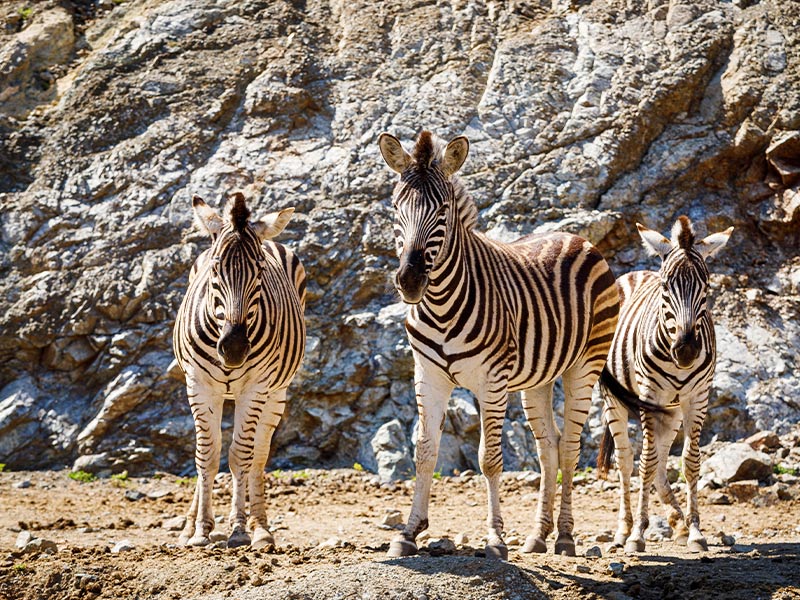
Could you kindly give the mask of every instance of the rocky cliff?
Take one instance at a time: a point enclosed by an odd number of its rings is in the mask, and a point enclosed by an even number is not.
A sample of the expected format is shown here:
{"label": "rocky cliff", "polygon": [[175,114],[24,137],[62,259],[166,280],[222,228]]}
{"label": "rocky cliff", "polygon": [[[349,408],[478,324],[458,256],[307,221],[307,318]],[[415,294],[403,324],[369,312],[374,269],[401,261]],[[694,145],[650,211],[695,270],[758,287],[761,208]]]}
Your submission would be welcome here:
{"label": "rocky cliff", "polygon": [[[308,341],[305,365],[290,392],[290,408],[276,437],[272,466],[362,464],[389,477],[412,469],[415,409],[411,383],[412,363],[402,326],[405,311],[392,286],[391,174],[380,159],[375,140],[383,130],[409,141],[424,127],[446,138],[465,133],[472,146],[463,174],[479,208],[481,228],[503,240],[536,230],[564,229],[584,235],[604,251],[616,273],[658,266],[642,252],[634,222],[666,232],[678,214],[689,214],[702,234],[735,225],[732,242],[713,264],[713,308],[721,353],[705,435],[734,439],[757,428],[785,429],[800,418],[800,250],[800,4],[775,0],[524,1],[436,0],[373,2],[365,0],[119,0],[0,3],[0,325],[0,460],[14,468],[71,464],[79,455],[85,468],[191,471],[194,434],[181,378],[172,364],[171,328],[193,258],[209,243],[192,225],[190,198],[196,193],[218,206],[232,190],[243,190],[259,214],[292,205],[298,211],[281,240],[299,252],[309,274]],[[477,412],[471,395],[459,392],[451,402],[440,465],[444,470],[476,466]],[[508,467],[535,467],[532,438],[517,404],[512,404],[504,442]],[[595,408],[585,438],[584,460],[591,460],[600,416]]]}

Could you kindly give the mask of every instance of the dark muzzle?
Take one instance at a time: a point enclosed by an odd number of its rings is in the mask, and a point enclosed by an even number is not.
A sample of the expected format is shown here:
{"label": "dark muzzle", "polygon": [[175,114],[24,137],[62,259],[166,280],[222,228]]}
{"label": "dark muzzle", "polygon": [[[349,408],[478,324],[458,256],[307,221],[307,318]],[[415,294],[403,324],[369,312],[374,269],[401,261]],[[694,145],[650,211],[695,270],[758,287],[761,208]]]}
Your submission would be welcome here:
{"label": "dark muzzle", "polygon": [[250,352],[251,346],[247,336],[247,328],[245,324],[240,324],[234,325],[226,321],[220,336],[217,346],[218,353],[224,367],[229,368],[236,368],[242,365]]}
{"label": "dark muzzle", "polygon": [[395,276],[395,285],[406,303],[415,304],[420,302],[427,288],[429,280],[426,270],[425,264],[424,253],[422,250],[414,250],[410,252],[401,254],[400,266]]}
{"label": "dark muzzle", "polygon": [[671,347],[672,358],[677,366],[684,369],[691,367],[700,354],[701,348],[701,343],[693,327],[684,332],[680,332]]}

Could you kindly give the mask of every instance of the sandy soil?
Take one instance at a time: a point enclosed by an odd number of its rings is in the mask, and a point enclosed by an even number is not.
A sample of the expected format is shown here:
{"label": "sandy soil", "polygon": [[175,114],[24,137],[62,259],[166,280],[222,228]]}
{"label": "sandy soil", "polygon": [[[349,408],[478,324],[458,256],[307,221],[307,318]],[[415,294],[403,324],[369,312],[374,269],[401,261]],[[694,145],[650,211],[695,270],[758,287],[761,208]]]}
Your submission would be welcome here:
{"label": "sandy soil", "polygon": [[[420,556],[404,559],[388,559],[385,554],[393,532],[379,526],[388,510],[397,509],[406,517],[410,508],[411,482],[382,486],[369,474],[346,470],[275,473],[267,477],[270,514],[278,547],[274,551],[216,548],[190,549],[177,547],[178,532],[165,529],[166,520],[186,513],[194,482],[169,475],[120,481],[104,480],[82,483],[70,479],[67,472],[17,472],[0,474],[0,599],[122,598],[351,599],[389,598],[394,600],[555,598],[562,599],[595,598],[800,599],[800,490],[792,489],[794,499],[717,505],[709,503],[710,492],[701,493],[701,513],[710,551],[701,555],[689,554],[670,541],[650,542],[644,554],[611,553],[602,538],[616,526],[617,490],[589,475],[577,488],[575,507],[579,557],[520,554],[518,545],[531,530],[538,489],[508,473],[502,495],[507,541],[511,547],[509,562],[489,561],[479,556],[485,516],[485,495],[481,478],[444,478],[435,481],[430,518],[432,538],[466,533],[470,541],[450,556],[433,556],[422,543]],[[57,553],[24,553],[14,545],[20,530],[57,543]],[[215,492],[215,511],[220,517],[228,513],[229,476],[220,476]],[[602,549],[602,558],[585,558],[582,553],[595,544]],[[112,547],[126,539],[134,549],[114,554]],[[721,544],[720,532],[736,537],[733,548]],[[613,574],[609,563],[622,563],[622,573]],[[216,529],[227,532],[224,521]],[[654,512],[662,512],[655,500]]]}

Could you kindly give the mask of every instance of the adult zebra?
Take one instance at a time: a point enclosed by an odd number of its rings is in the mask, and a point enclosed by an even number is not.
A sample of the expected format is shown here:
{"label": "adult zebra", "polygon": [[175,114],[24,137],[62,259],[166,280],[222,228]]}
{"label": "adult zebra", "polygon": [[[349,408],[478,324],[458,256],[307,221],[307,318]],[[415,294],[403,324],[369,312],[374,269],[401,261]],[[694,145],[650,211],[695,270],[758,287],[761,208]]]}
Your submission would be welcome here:
{"label": "adult zebra", "polygon": [[178,362],[186,377],[187,393],[195,425],[197,484],[185,527],[180,537],[182,543],[194,546],[207,545],[215,523],[211,503],[211,493],[220,458],[222,408],[225,399],[235,399],[234,432],[228,455],[233,479],[229,547],[250,544],[245,501],[249,485],[250,517],[254,548],[274,544],[268,529],[265,507],[263,473],[273,433],[284,411],[287,389],[302,361],[305,343],[304,311],[305,301],[305,272],[299,260],[288,248],[268,240],[284,229],[295,209],[289,208],[268,215],[260,221],[249,222],[250,212],[241,193],[235,193],[228,203],[227,219],[223,219],[197,195],[192,198],[196,222],[212,238],[212,246],[198,257],[190,273],[188,289],[178,313],[173,336],[173,344]]}
{"label": "adult zebra", "polygon": [[[697,482],[700,464],[699,441],[716,360],[714,327],[707,305],[708,270],[704,260],[717,252],[727,243],[733,228],[711,235],[696,243],[692,223],[682,215],[673,226],[671,240],[637,223],[637,228],[648,251],[662,258],[660,272],[640,271],[626,274],[618,280],[621,302],[620,318],[606,367],[601,375],[600,387],[604,397],[604,417],[607,423],[597,464],[602,475],[610,469],[615,446],[621,486],[619,521],[614,543],[630,551],[645,551],[644,533],[647,528],[649,491],[654,479],[663,503],[670,507],[668,521],[676,531],[676,539],[688,544],[690,550],[696,552],[708,549],[700,529],[697,502]],[[687,519],[683,514],[667,478],[666,463],[670,447],[682,422],[685,434],[682,459],[687,491]],[[639,469],[641,480],[637,518],[633,520],[630,503],[630,479],[633,468],[633,456],[627,427],[629,412],[642,420],[643,446]]]}
{"label": "adult zebra", "polygon": [[[430,489],[449,397],[456,384],[476,393],[481,415],[480,466],[488,485],[487,556],[507,558],[498,492],[502,468],[501,435],[509,391],[523,390],[523,407],[535,437],[542,467],[542,479],[535,531],[527,540],[524,551],[546,552],[545,539],[553,529],[553,512],[558,462],[564,476],[555,552],[574,554],[571,506],[572,475],[578,458],[581,431],[590,407],[591,391],[605,362],[618,316],[618,297],[612,273],[599,252],[586,240],[563,232],[529,236],[509,245],[494,241],[475,231],[478,210],[455,175],[468,155],[468,140],[459,136],[445,145],[426,130],[419,135],[412,155],[406,152],[396,137],[383,133],[378,143],[387,165],[401,176],[392,194],[396,217],[395,234],[400,263],[394,282],[404,301],[412,305],[405,323],[415,362],[415,385],[420,427],[416,451],[416,481],[411,512],[403,531],[390,543],[390,557],[416,553],[415,536],[427,527]],[[553,418],[552,395],[554,380],[561,375],[565,392],[564,432],[561,436]]]}

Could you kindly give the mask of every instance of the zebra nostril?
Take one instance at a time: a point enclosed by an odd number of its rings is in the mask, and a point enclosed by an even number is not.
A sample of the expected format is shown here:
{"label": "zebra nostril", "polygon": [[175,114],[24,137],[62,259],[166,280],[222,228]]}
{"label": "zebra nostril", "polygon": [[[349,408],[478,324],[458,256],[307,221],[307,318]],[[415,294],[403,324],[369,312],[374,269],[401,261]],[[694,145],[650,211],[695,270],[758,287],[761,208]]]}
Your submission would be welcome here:
{"label": "zebra nostril", "polygon": [[247,335],[247,328],[245,324],[232,325],[231,323],[226,321],[217,344],[217,351],[224,364],[229,367],[236,367],[243,364],[249,353],[251,347]]}

